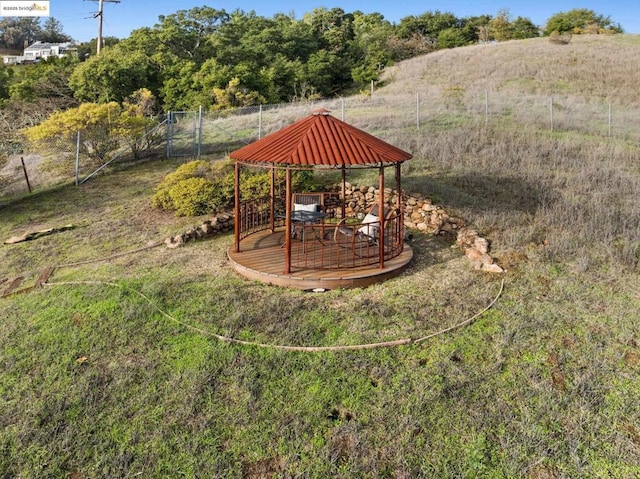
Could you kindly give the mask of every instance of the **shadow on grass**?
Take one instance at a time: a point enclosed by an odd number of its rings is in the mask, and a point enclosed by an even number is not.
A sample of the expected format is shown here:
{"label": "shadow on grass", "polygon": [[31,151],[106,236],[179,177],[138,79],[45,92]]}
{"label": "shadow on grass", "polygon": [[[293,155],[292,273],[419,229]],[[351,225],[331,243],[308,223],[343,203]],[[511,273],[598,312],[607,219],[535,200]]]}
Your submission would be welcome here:
{"label": "shadow on grass", "polygon": [[516,176],[500,176],[468,173],[460,175],[448,174],[435,177],[425,176],[403,178],[403,186],[408,191],[417,192],[432,200],[437,204],[445,205],[452,208],[491,211],[502,213],[510,213],[517,212],[529,214],[533,214],[543,205],[548,205],[557,201],[558,192],[543,187],[541,184]]}

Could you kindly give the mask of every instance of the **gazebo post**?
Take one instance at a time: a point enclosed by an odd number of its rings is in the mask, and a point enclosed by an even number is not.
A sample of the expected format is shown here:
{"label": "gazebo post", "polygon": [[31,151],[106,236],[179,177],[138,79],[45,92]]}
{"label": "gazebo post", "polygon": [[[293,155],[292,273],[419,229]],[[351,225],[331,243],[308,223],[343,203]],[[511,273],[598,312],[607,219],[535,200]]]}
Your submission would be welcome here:
{"label": "gazebo post", "polygon": [[240,168],[239,163],[240,162],[236,161],[234,171],[234,216],[235,214],[234,223],[234,249],[236,253],[240,252],[240,225],[241,221],[240,208]]}
{"label": "gazebo post", "polygon": [[285,198],[286,196],[285,213],[285,267],[284,274],[291,274],[291,228],[292,224],[291,217],[291,200],[292,196],[291,185],[291,168],[287,165],[286,172],[286,191]]}
{"label": "gazebo post", "polygon": [[275,232],[275,178],[276,172],[275,165],[272,165],[271,169],[270,186],[270,225],[269,225],[271,232]]}
{"label": "gazebo post", "polygon": [[380,230],[379,234],[380,238],[379,245],[379,264],[380,269],[384,269],[384,236],[385,228],[386,216],[384,212],[384,166],[381,162],[379,169],[378,187],[379,193],[378,205],[378,209],[380,221]]}
{"label": "gazebo post", "polygon": [[404,244],[404,210],[402,207],[402,201],[401,178],[401,164],[395,164],[396,189],[397,193],[396,201],[396,205],[397,209],[400,213],[398,221],[399,229],[396,236],[399,240],[399,244],[402,245]]}
{"label": "gazebo post", "polygon": [[342,177],[341,194],[342,198],[341,205],[341,219],[344,219],[346,214],[345,202],[346,192],[346,169],[344,165],[341,168]]}

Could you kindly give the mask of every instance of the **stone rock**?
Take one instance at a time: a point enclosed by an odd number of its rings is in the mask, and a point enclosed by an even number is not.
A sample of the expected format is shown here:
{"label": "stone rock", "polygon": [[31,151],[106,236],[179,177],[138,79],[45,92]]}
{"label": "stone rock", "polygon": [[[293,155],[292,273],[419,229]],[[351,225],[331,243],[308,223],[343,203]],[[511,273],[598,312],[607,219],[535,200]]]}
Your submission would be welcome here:
{"label": "stone rock", "polygon": [[422,205],[422,209],[427,212],[435,211],[439,208],[436,206],[426,202]]}
{"label": "stone rock", "polygon": [[423,222],[419,223],[416,226],[419,231],[426,232],[429,228],[427,224]]}
{"label": "stone rock", "polygon": [[476,237],[473,243],[473,247],[482,253],[488,253],[489,251],[489,242],[485,239],[480,237]]}
{"label": "stone rock", "polygon": [[204,235],[210,235],[214,230],[210,222],[204,222],[200,227],[200,229]]}
{"label": "stone rock", "polygon": [[479,261],[485,265],[493,263],[493,259],[487,254],[479,251],[474,248],[467,248],[465,251],[465,255],[473,262]]}
{"label": "stone rock", "polygon": [[504,269],[498,265],[494,263],[490,264],[483,264],[482,267],[482,271],[484,271],[494,273],[504,273]]}

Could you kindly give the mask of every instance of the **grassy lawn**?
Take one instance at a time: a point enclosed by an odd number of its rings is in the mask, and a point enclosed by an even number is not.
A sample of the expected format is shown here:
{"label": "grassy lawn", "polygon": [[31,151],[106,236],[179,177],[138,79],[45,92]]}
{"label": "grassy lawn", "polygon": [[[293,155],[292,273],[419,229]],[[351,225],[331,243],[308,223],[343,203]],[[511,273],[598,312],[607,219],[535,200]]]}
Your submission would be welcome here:
{"label": "grassy lawn", "polygon": [[[442,239],[418,235],[413,244],[417,258],[404,276],[363,290],[333,291],[319,295],[270,287],[241,279],[225,265],[229,236],[189,244],[175,251],[160,247],[108,261],[57,269],[46,288],[2,300],[0,340],[0,477],[263,477],[272,475],[324,477],[628,477],[640,474],[639,364],[637,312],[640,305],[638,284],[605,268],[578,274],[565,265],[542,260],[538,250],[504,254],[502,261],[509,269],[504,293],[494,308],[469,326],[422,343],[390,349],[313,354],[237,346],[218,341],[207,332],[273,344],[302,345],[341,345],[420,337],[467,319],[490,302],[499,289],[500,279],[472,271],[465,259]],[[161,162],[108,174],[84,185],[48,191],[3,205],[0,234],[7,237],[30,228],[74,223],[79,228],[1,249],[3,277],[135,249],[186,228],[190,221],[152,210],[148,204],[155,185],[176,164]],[[110,281],[117,284],[54,285],[55,282]]]}

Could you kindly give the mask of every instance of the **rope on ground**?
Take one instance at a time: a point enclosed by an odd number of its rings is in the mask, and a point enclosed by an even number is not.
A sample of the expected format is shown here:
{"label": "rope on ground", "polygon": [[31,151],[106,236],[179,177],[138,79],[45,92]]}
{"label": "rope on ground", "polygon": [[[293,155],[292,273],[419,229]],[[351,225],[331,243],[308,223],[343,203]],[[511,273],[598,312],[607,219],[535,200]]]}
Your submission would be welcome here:
{"label": "rope on ground", "polygon": [[487,307],[470,318],[445,329],[436,332],[415,340],[407,338],[391,341],[353,345],[331,346],[296,346],[269,344],[242,340],[217,334],[189,324],[176,318],[163,310],[147,296],[140,291],[111,282],[93,281],[49,282],[42,286],[86,285],[105,285],[131,291],[142,298],[167,319],[186,328],[206,336],[212,337],[224,342],[240,345],[286,351],[311,352],[336,352],[343,351],[395,347],[410,344],[416,344],[469,324],[493,307],[503,292],[505,281],[503,276],[499,292]]}

